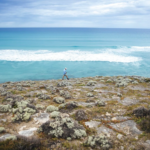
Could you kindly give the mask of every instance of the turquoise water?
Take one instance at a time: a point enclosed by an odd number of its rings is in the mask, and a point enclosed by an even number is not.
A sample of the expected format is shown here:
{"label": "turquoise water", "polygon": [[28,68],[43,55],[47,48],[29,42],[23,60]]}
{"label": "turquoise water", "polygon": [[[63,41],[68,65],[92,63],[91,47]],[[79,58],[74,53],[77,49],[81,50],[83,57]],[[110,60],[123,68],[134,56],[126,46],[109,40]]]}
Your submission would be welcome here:
{"label": "turquoise water", "polygon": [[71,78],[83,77],[100,75],[104,76],[125,75],[138,75],[148,77],[150,77],[150,29],[113,29],[91,28],[0,28],[0,67],[1,71],[0,76],[0,82],[13,81],[28,80],[59,79],[61,78],[64,67],[67,67],[68,76]]}

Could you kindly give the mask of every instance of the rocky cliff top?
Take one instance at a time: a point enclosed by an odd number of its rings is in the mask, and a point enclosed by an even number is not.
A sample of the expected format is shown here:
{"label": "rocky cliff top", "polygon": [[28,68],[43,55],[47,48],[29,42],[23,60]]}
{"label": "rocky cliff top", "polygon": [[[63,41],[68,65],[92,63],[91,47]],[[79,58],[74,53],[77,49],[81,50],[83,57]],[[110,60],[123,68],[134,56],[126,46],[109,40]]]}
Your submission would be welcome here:
{"label": "rocky cliff top", "polygon": [[[48,148],[53,149],[97,149],[125,150],[136,149],[134,150],[141,149],[149,150],[150,144],[150,78],[146,78],[138,76],[117,76],[109,77],[97,76],[93,77],[79,78],[67,80],[57,80],[35,81],[7,82],[0,85],[0,144],[1,142],[0,149],[7,145],[5,142],[15,141],[17,143],[23,140],[23,143],[33,142],[36,149],[44,149]],[[36,148],[40,142],[41,142],[40,148]],[[37,140],[32,140],[33,137]],[[39,142],[35,141],[39,140]]]}

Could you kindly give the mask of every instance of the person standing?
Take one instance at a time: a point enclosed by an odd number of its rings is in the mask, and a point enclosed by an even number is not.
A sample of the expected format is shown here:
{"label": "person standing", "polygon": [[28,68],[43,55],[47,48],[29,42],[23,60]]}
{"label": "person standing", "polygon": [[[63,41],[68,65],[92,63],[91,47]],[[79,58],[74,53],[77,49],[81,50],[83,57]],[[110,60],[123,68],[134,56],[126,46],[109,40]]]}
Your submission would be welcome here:
{"label": "person standing", "polygon": [[63,75],[62,80],[64,80],[64,77],[65,75],[68,80],[69,80],[69,79],[67,75],[67,70],[66,72],[67,68],[66,67],[63,71]]}

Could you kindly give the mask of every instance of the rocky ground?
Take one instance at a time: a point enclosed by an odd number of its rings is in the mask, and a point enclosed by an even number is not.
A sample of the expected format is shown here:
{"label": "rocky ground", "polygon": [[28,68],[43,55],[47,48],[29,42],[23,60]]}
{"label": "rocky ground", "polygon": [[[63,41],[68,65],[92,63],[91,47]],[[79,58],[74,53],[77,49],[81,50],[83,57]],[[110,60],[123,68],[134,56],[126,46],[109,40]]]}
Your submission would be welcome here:
{"label": "rocky ground", "polygon": [[28,81],[14,82],[7,82],[0,85],[0,149],[3,149],[3,146],[7,147],[4,141],[8,140],[16,141],[25,136],[28,139],[32,141],[33,137],[42,141],[42,149],[54,149],[58,150],[73,149],[80,150],[84,149],[125,150],[150,150],[150,117],[146,118],[150,115],[150,78],[146,78],[137,76],[121,76],[107,77],[97,76],[95,77],[90,77],[65,80]]}

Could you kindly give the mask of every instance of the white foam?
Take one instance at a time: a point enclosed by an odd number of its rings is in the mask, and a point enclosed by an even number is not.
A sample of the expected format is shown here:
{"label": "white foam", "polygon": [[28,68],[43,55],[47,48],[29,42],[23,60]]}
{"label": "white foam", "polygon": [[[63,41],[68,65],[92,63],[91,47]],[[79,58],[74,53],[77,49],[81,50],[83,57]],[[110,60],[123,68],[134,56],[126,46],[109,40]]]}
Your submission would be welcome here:
{"label": "white foam", "polygon": [[47,50],[30,51],[20,50],[0,50],[0,60],[13,61],[100,61],[119,62],[125,62],[125,63],[141,61],[142,59],[138,57],[122,55],[107,51],[99,52],[79,51],[81,50],[74,51],[76,50],[72,50],[61,52],[55,52]]}
{"label": "white foam", "polygon": [[111,49],[107,48],[109,49],[104,49],[105,51],[113,53],[119,53],[117,54],[121,53],[125,53],[140,52],[150,52],[150,46],[133,46],[129,47],[123,46],[118,46],[117,49]]}

